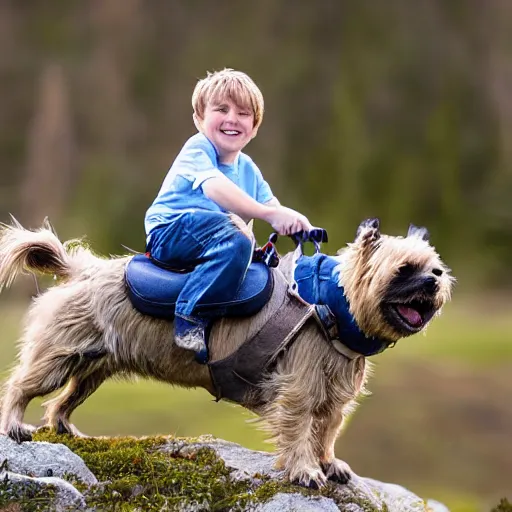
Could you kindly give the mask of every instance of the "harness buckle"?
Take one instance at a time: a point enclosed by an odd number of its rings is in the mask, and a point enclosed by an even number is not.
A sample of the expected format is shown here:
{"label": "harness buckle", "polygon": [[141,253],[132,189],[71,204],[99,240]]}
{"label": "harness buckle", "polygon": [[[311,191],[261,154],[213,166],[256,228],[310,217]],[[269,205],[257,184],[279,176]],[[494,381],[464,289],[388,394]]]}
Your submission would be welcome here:
{"label": "harness buckle", "polygon": [[338,339],[339,334],[338,333],[336,318],[329,307],[326,305],[322,305],[316,304],[315,307],[316,313],[326,334],[330,340]]}
{"label": "harness buckle", "polygon": [[275,242],[277,241],[277,233],[272,233],[269,238],[269,241],[263,246],[254,250],[253,255],[252,261],[256,262],[260,262],[271,268],[277,267],[280,259],[277,250],[275,246]]}

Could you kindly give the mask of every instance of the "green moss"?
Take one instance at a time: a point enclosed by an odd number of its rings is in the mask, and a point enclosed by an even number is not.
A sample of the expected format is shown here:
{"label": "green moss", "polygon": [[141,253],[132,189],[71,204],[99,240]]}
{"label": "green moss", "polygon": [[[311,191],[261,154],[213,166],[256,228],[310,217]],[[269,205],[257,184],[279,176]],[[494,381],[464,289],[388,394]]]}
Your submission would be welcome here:
{"label": "green moss", "polygon": [[[256,480],[235,481],[221,459],[211,449],[195,447],[196,440],[170,437],[126,438],[76,438],[66,435],[62,436],[46,431],[36,433],[35,440],[62,443],[83,459],[85,463],[100,481],[99,485],[87,486],[71,475],[65,477],[84,494],[87,505],[92,508],[125,511],[143,510],[147,511],[172,510],[185,503],[200,509],[202,505],[211,511],[245,510],[249,504],[266,502],[278,493],[300,493],[306,496],[325,496],[331,498],[340,506],[347,503],[340,498],[334,485],[329,485],[320,491],[309,490],[290,483],[273,480],[261,474]],[[358,503],[364,511],[375,512],[370,503]],[[163,451],[159,450],[164,444],[177,446],[175,450]]]}
{"label": "green moss", "polygon": [[328,483],[319,493],[323,496],[332,499],[341,510],[345,510],[348,505],[356,505],[364,512],[388,512],[388,508],[385,502],[381,508],[377,509],[372,501],[366,498],[362,495],[352,494],[354,493],[340,495],[338,486],[334,484]]}
{"label": "green moss", "polygon": [[28,481],[22,486],[18,484],[13,484],[7,479],[0,481],[0,510],[7,510],[29,512],[48,511],[48,503],[51,503],[55,497],[55,488],[50,485],[41,488],[36,482]]}
{"label": "green moss", "polygon": [[72,476],[67,477],[84,495],[88,506],[101,508],[114,507],[118,510],[133,510],[142,508],[149,511],[154,510],[170,509],[181,503],[209,504],[211,510],[223,510],[243,505],[251,499],[252,493],[246,482],[233,482],[223,461],[217,457],[213,450],[203,448],[196,450],[182,450],[181,453],[163,452],[157,449],[173,439],[184,445],[192,444],[194,440],[183,440],[166,437],[137,438],[75,438],[71,436],[58,436],[48,431],[37,433],[34,440],[63,443],[83,459],[85,463],[102,484],[89,487],[76,481]]}

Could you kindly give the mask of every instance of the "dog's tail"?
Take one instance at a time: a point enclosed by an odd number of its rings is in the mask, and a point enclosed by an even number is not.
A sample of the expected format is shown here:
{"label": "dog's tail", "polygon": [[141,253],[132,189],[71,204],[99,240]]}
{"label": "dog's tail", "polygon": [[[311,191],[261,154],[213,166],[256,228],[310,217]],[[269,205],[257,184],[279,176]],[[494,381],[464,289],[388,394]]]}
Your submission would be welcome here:
{"label": "dog's tail", "polygon": [[59,278],[70,278],[76,271],[78,262],[74,260],[73,255],[79,242],[75,241],[70,241],[63,244],[58,238],[48,220],[46,218],[41,229],[32,231],[24,228],[13,218],[12,225],[0,223],[0,292],[4,286],[9,287],[19,273],[26,271],[48,274],[52,274]]}

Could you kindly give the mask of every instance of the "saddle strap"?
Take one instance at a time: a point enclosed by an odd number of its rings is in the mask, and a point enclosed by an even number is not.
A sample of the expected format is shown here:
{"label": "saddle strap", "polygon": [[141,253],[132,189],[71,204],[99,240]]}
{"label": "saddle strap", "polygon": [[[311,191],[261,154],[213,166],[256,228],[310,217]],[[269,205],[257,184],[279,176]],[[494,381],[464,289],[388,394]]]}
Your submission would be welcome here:
{"label": "saddle strap", "polygon": [[341,341],[339,337],[336,318],[328,306],[324,305],[315,305],[316,319],[327,341],[330,342],[334,349],[346,357],[351,360],[355,359],[359,357],[364,357],[363,355],[351,349]]}
{"label": "saddle strap", "polygon": [[224,359],[209,364],[210,372],[215,389],[217,401],[223,398],[242,404],[246,403],[248,395],[251,391],[256,391],[257,386],[261,383],[264,373],[283,351],[287,349],[307,320],[316,315],[314,306],[310,305],[291,292],[287,292],[282,303],[278,306],[269,320],[252,338],[247,340],[232,354]]}

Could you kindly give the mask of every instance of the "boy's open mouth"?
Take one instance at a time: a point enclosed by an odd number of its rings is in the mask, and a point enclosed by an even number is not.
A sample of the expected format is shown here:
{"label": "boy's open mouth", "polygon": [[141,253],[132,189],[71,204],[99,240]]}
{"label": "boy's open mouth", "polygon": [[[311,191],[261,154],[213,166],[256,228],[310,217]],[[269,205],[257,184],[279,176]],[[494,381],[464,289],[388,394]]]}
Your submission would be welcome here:
{"label": "boy's open mouth", "polygon": [[235,136],[240,134],[240,132],[235,130],[221,130],[222,133],[227,135],[230,136]]}

